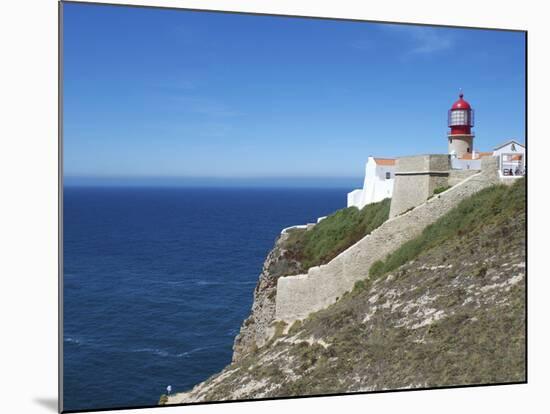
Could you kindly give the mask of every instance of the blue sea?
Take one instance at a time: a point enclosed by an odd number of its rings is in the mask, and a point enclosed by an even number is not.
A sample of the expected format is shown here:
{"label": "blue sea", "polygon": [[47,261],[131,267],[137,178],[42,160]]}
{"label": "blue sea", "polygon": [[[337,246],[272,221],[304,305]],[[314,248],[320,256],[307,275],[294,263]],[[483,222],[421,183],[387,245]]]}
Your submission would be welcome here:
{"label": "blue sea", "polygon": [[347,189],[209,188],[65,187],[64,195],[64,409],[74,410],[155,405],[169,383],[176,392],[186,390],[224,368],[231,360],[233,340],[251,308],[253,292],[265,258],[282,228],[313,221],[345,206]]}

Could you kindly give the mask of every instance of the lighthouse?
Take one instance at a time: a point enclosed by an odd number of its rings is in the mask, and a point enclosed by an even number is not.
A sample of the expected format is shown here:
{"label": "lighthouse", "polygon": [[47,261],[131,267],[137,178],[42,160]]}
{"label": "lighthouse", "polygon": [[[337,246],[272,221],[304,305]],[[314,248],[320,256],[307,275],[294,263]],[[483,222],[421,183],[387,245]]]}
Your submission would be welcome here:
{"label": "lighthouse", "polygon": [[474,136],[471,129],[474,125],[474,112],[471,106],[463,97],[462,91],[459,95],[459,99],[454,103],[448,113],[448,126],[451,130],[448,134],[448,145],[449,153],[454,157],[462,158],[466,154],[474,152],[473,142]]}

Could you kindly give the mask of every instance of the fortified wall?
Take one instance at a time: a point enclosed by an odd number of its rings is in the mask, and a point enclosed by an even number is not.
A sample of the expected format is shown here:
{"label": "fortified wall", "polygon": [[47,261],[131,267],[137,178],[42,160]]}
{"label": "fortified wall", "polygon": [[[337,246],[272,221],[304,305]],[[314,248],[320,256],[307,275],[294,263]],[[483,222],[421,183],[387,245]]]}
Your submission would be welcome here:
{"label": "fortified wall", "polygon": [[395,181],[389,217],[391,218],[399,215],[408,210],[421,204],[431,196],[436,188],[446,187],[449,181],[450,159],[449,155],[438,154],[436,155],[423,155],[404,157],[398,158],[396,162]]}
{"label": "fortified wall", "polygon": [[[305,318],[311,313],[327,307],[332,304],[346,292],[352,290],[356,281],[366,279],[370,268],[373,263],[384,258],[404,243],[420,235],[425,227],[433,223],[457,205],[462,200],[489,186],[499,182],[497,158],[493,157],[483,158],[481,164],[482,168],[480,172],[474,173],[449,189],[425,201],[435,188],[448,185],[450,173],[454,180],[459,180],[460,176],[452,176],[452,172],[436,169],[442,167],[449,156],[419,156],[399,159],[404,173],[417,172],[421,174],[402,174],[400,179],[396,174],[396,187],[393,195],[397,197],[397,207],[391,206],[394,215],[381,226],[333,259],[328,264],[310,268],[306,274],[278,278],[277,286],[275,319],[289,322]],[[432,174],[435,172],[446,172],[446,175]],[[415,200],[419,202],[410,210]],[[403,184],[397,187],[401,177]],[[413,194],[416,189],[420,196]],[[398,191],[403,191],[405,195],[400,195]]]}
{"label": "fortified wall", "polygon": [[479,173],[479,170],[468,169],[466,170],[453,170],[449,171],[448,184],[449,186],[453,186],[459,183],[469,177],[475,174]]}

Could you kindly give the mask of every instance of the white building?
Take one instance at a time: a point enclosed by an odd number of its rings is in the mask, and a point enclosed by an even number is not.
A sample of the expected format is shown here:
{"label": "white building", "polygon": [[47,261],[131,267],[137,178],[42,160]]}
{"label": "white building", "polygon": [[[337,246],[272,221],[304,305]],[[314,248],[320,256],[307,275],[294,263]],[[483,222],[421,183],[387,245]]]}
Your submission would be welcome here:
{"label": "white building", "polygon": [[380,158],[369,156],[365,169],[365,175],[363,188],[355,190],[347,194],[347,207],[355,206],[361,210],[365,205],[383,200],[385,198],[391,198],[393,189],[395,166],[395,159],[384,158]]}
{"label": "white building", "polygon": [[479,170],[481,167],[481,158],[488,156],[496,156],[499,160],[499,169],[501,177],[519,177],[525,175],[526,163],[526,150],[524,145],[515,140],[510,140],[498,146],[491,152],[478,152],[466,153],[459,157],[455,154],[451,152],[451,169],[468,169]]}
{"label": "white building", "polygon": [[499,170],[501,177],[507,177],[511,178],[518,177],[525,175],[526,169],[526,150],[525,146],[514,140],[510,140],[498,146],[494,150],[493,155],[499,157]]}

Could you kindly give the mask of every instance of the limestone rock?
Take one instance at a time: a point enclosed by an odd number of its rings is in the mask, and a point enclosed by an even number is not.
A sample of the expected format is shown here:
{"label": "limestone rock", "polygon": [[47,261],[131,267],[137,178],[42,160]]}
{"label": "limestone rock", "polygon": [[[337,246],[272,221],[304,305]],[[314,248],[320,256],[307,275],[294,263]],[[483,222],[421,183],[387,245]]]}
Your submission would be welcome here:
{"label": "limestone rock", "polygon": [[277,239],[273,248],[269,253],[264,263],[263,268],[254,292],[254,299],[250,315],[243,323],[238,334],[235,339],[233,347],[233,362],[238,361],[242,355],[264,345],[268,338],[269,332],[269,325],[274,321],[275,315],[275,301],[277,285],[277,281],[279,277],[299,272],[300,267],[300,263],[293,259],[288,257],[284,248],[284,243],[288,237],[288,233],[283,233]]}

